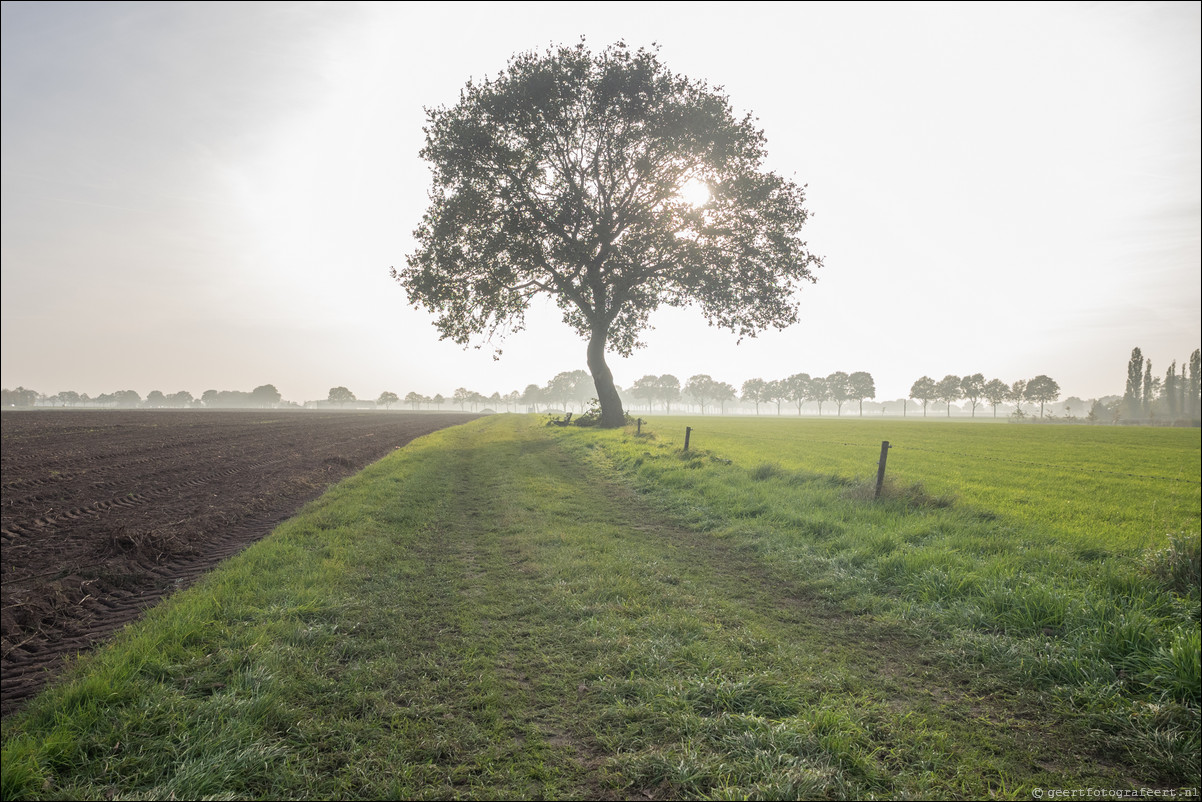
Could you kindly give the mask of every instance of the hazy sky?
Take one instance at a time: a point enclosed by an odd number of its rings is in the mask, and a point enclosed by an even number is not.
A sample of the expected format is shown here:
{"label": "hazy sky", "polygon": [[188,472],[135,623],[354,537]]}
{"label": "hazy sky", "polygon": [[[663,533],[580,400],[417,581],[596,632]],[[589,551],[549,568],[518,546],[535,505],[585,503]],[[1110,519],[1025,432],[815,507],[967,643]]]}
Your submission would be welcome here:
{"label": "hazy sky", "polygon": [[549,302],[531,313],[528,330],[507,340],[503,359],[446,343],[388,274],[415,249],[411,234],[425,209],[430,172],[419,157],[425,108],[453,104],[466,80],[499,74],[513,53],[586,39],[596,51],[621,38],[634,47],[658,43],[668,68],[726,89],[736,113],[753,112],[766,135],[770,169],[808,185],[808,244],[826,260],[818,281],[801,292],[801,324],[741,343],[691,310],[658,312],[646,347],[630,359],[610,358],[616,381],[624,386],[646,373],[707,374],[739,386],[747,378],[869,370],[882,400],[905,396],[916,377],[981,372],[1008,382],[1044,373],[1058,380],[1066,397],[1122,393],[1130,349],[1140,346],[1158,375],[1202,344],[1200,282],[1200,7],[1200,3],[635,3],[4,3],[2,25],[2,384],[52,392],[241,390],[272,382],[290,400],[322,398],[337,384],[371,400],[383,392],[511,391],[585,365],[585,347]]}

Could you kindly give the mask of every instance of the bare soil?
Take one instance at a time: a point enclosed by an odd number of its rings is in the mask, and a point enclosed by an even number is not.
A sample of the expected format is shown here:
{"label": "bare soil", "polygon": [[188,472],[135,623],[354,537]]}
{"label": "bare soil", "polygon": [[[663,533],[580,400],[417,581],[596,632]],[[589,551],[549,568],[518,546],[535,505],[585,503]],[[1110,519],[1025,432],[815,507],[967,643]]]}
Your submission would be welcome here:
{"label": "bare soil", "polygon": [[472,414],[444,413],[269,411],[55,411],[5,412],[1,417],[0,578],[3,582],[0,621],[2,716],[15,711],[61,669],[68,657],[91,648],[175,590],[188,586],[211,567],[262,537],[332,485],[421,435],[472,419]]}

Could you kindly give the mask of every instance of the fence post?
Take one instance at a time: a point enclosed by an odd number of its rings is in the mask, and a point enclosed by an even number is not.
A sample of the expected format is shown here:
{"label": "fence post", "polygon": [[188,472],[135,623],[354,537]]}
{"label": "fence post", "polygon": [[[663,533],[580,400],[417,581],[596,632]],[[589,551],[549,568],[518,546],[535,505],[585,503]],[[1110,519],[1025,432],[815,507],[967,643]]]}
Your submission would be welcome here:
{"label": "fence post", "polygon": [[684,445],[683,451],[687,452],[688,451],[691,432],[692,431],[691,427],[686,427],[686,431]]}
{"label": "fence post", "polygon": [[888,441],[882,441],[881,452],[880,457],[874,498],[879,499],[882,489],[886,468],[887,454],[890,446]]}
{"label": "fence post", "polygon": [[642,419],[638,418],[636,422],[637,426],[636,435],[641,435],[641,431]]}

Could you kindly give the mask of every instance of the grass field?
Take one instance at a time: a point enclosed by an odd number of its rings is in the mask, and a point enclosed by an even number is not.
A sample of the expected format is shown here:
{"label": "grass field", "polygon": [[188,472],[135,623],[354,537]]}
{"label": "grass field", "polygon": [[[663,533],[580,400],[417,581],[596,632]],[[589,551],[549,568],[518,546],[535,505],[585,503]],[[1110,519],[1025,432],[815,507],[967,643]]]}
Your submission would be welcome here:
{"label": "grass field", "polygon": [[[843,421],[652,418],[644,433],[553,428],[534,417],[497,416],[422,438],[341,485],[197,586],[156,609],[4,726],[4,798],[1031,798],[1034,789],[1197,789],[1199,752],[1198,431]],[[886,498],[872,501],[871,484],[882,439],[893,441]],[[685,424],[695,427],[689,454],[681,451]]]}

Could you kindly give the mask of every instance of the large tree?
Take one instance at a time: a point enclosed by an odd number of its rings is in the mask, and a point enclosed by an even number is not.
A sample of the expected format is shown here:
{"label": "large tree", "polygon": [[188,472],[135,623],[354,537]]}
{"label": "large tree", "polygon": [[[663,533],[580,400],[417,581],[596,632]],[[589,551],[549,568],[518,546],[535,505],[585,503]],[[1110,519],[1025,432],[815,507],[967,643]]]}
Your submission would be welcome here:
{"label": "large tree", "polygon": [[785,380],[790,400],[796,401],[799,417],[802,413],[802,407],[806,401],[811,400],[812,378],[806,373],[799,373],[791,376]]}
{"label": "large tree", "polygon": [[681,400],[681,386],[678,378],[671,374],[665,374],[659,377],[658,386],[658,397],[663,403],[665,408],[665,412],[670,413],[671,402]]}
{"label": "large tree", "polygon": [[808,387],[808,397],[817,403],[819,416],[822,416],[822,408],[823,404],[831,399],[831,392],[826,378],[822,377],[815,377],[810,380]]}
{"label": "large tree", "polygon": [[928,404],[932,400],[938,397],[938,390],[936,382],[930,377],[925,375],[914,382],[910,390],[909,397],[921,401],[923,410],[923,414],[926,418]]}
{"label": "large tree", "polygon": [[689,378],[683,388],[683,393],[700,407],[701,414],[705,414],[705,409],[707,402],[715,397],[718,383],[707,374],[698,374]]}
{"label": "large tree", "polygon": [[1057,400],[1060,394],[1060,388],[1057,382],[1045,375],[1040,375],[1026,382],[1026,397],[1031,400],[1040,404],[1040,417],[1044,417],[1044,405]]}
{"label": "large tree", "polygon": [[1011,386],[1007,399],[1015,403],[1015,410],[1014,415],[1021,419],[1024,415],[1021,405],[1024,399],[1028,398],[1027,391],[1027,380],[1017,380]]}
{"label": "large tree", "polygon": [[648,374],[635,381],[629,388],[630,395],[643,401],[646,403],[648,412],[652,410],[652,404],[657,397],[659,377],[654,375]]}
{"label": "large tree", "polygon": [[1186,382],[1186,395],[1184,409],[1186,416],[1191,419],[1198,419],[1202,410],[1202,385],[1200,381],[1202,377],[1202,350],[1196,350],[1190,355],[1188,378]]}
{"label": "large tree", "polygon": [[768,382],[760,378],[753,378],[745,381],[742,386],[742,400],[753,402],[756,410],[756,415],[759,415],[759,404],[764,401],[767,401],[766,395],[768,386]]}
{"label": "large tree", "polygon": [[873,378],[870,373],[863,371],[858,371],[850,374],[849,378],[850,398],[859,402],[859,413],[862,418],[862,403],[864,399],[871,399],[875,397],[875,384]]}
{"label": "large tree", "polygon": [[997,418],[997,407],[1009,398],[1010,393],[1010,389],[1005,383],[1000,380],[995,378],[988,381],[984,386],[982,391],[987,401],[993,408],[993,417]]}
{"label": "large tree", "polygon": [[255,388],[251,393],[251,398],[256,405],[266,407],[278,405],[282,399],[282,395],[273,384],[266,384]]}
{"label": "large tree", "polygon": [[620,426],[625,416],[606,358],[607,350],[629,357],[657,307],[697,304],[711,324],[730,329],[741,338],[771,327],[783,328],[797,321],[796,291],[821,263],[799,237],[808,215],[803,187],[764,169],[765,139],[751,116],[735,117],[726,95],[702,83],[669,72],[652,49],[633,51],[621,42],[594,54],[583,44],[517,55],[495,79],[467,83],[454,107],[427,110],[426,143],[421,152],[434,173],[429,208],[414,235],[418,244],[405,269],[392,271],[413,304],[433,311],[441,336],[465,345],[478,334],[497,347],[505,332],[521,330],[530,300],[541,293],[553,297],[567,322],[587,343],[587,361],[602,409],[601,426]]}
{"label": "large tree", "polygon": [[786,380],[782,379],[768,381],[764,394],[765,401],[776,403],[778,417],[781,414],[781,407],[784,402],[790,399],[790,389]]}
{"label": "large tree", "polygon": [[947,416],[950,417],[950,411],[952,403],[963,397],[962,378],[956,375],[948,374],[936,384],[936,390],[937,398],[942,401],[947,405]]}
{"label": "large tree", "polygon": [[328,402],[343,405],[356,401],[356,395],[344,386],[339,386],[330,389],[328,395]]}
{"label": "large tree", "polygon": [[975,410],[978,405],[981,398],[985,393],[986,381],[983,374],[979,373],[964,376],[961,381],[961,385],[962,397],[967,399],[971,405],[971,416],[975,418]]}
{"label": "large tree", "polygon": [[845,372],[837,371],[827,376],[825,380],[830,399],[836,403],[837,407],[837,414],[841,416],[841,407],[850,397],[851,388],[849,382],[849,375]]}
{"label": "large tree", "polygon": [[1136,419],[1140,417],[1141,410],[1140,403],[1142,394],[1144,367],[1144,359],[1140,348],[1136,347],[1132,350],[1127,369],[1127,377],[1123,401],[1123,414],[1130,419]]}

